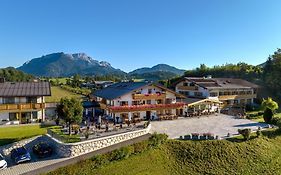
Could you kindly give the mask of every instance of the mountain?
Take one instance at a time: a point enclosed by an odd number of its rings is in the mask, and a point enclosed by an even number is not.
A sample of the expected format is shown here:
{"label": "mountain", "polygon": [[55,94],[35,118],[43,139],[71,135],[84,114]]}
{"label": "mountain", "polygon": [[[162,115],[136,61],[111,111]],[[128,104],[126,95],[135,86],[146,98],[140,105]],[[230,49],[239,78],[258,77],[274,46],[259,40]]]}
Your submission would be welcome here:
{"label": "mountain", "polygon": [[93,59],[89,56],[84,53],[68,54],[62,52],[58,53],[49,54],[38,58],[31,59],[33,60],[28,61],[21,66],[17,68],[17,69],[30,74],[37,76],[55,77],[64,76],[71,76],[75,74],[86,75],[109,75],[113,74],[119,76],[124,76],[127,74],[119,69],[113,68],[108,62],[102,61],[98,61]]}
{"label": "mountain", "polygon": [[185,70],[178,69],[172,66],[165,64],[159,64],[157,65],[156,65],[150,68],[146,67],[137,69],[129,73],[131,75],[141,74],[148,73],[152,73],[163,72],[172,73],[176,75],[183,75],[185,71]]}
{"label": "mountain", "polygon": [[173,78],[178,76],[182,76],[184,74],[185,70],[178,69],[172,66],[165,64],[159,64],[150,68],[146,67],[137,69],[131,72],[129,72],[130,77],[138,79],[145,79],[150,81],[154,81],[168,79]]}

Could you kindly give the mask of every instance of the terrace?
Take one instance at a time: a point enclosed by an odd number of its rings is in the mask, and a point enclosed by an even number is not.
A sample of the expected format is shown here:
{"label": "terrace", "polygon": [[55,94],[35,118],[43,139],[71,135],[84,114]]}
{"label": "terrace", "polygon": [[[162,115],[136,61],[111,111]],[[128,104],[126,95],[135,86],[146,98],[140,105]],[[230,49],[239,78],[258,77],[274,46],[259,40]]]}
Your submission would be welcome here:
{"label": "terrace", "polygon": [[108,107],[109,110],[113,112],[125,112],[138,111],[155,110],[167,109],[182,108],[184,105],[184,103],[178,102],[177,103],[167,104],[149,104],[141,105],[123,106],[112,106]]}
{"label": "terrace", "polygon": [[156,93],[154,94],[132,94],[133,99],[137,100],[140,99],[150,100],[153,99],[162,99],[166,97],[166,94],[164,93]]}
{"label": "terrace", "polygon": [[0,104],[0,110],[3,111],[8,110],[6,111],[11,110],[24,110],[39,109],[44,109],[45,107],[45,103],[25,103],[21,104]]}

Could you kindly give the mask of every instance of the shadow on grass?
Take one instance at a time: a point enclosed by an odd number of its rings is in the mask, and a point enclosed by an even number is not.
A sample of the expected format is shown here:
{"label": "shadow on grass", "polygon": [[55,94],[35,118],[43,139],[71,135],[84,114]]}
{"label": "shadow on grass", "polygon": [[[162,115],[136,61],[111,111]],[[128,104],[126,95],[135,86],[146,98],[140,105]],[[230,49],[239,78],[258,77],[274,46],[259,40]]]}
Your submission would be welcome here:
{"label": "shadow on grass", "polygon": [[252,134],[248,140],[245,140],[243,136],[239,135],[241,136],[231,137],[233,138],[228,138],[225,140],[232,142],[240,143],[246,141],[252,140],[256,138],[257,138],[256,134]]}
{"label": "shadow on grass", "polygon": [[[281,136],[281,130],[279,129],[270,129],[266,130],[263,130],[262,132],[262,136],[265,137],[270,138],[268,139],[273,139],[279,136]],[[248,141],[244,139],[242,135],[239,136],[225,139],[228,141],[233,142],[238,142],[238,143],[246,141]],[[252,140],[257,138],[257,137],[256,133],[251,133],[250,139],[247,140]]]}
{"label": "shadow on grass", "polygon": [[0,139],[0,146],[12,143],[17,141],[17,139],[13,138],[6,138],[4,139]]}

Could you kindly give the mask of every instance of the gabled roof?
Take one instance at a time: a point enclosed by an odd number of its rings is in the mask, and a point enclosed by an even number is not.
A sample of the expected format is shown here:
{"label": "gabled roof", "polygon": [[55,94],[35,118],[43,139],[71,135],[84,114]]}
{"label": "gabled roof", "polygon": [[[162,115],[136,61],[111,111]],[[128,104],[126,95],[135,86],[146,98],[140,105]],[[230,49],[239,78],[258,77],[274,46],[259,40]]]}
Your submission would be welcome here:
{"label": "gabled roof", "polygon": [[166,90],[177,95],[177,96],[184,97],[184,96],[173,91],[161,85],[147,82],[119,82],[121,83],[116,83],[105,88],[100,90],[95,91],[92,95],[93,96],[99,97],[110,100],[118,98],[133,91],[137,90],[143,87],[153,85],[159,88],[165,89]]}
{"label": "gabled roof", "polygon": [[255,84],[242,79],[232,78],[217,78],[191,77],[184,77],[184,78],[177,82],[177,84],[185,80],[192,82],[196,84],[201,87],[208,89],[215,89],[232,88],[259,88],[259,86]]}
{"label": "gabled roof", "polygon": [[103,98],[110,100],[117,98],[130,92],[145,86],[150,84],[151,83],[143,82],[119,82],[121,83],[116,83],[105,88],[100,90],[95,91],[92,95],[95,96]]}
{"label": "gabled roof", "polygon": [[0,97],[18,97],[37,96],[51,96],[51,92],[50,83],[48,82],[3,82],[5,83],[0,83]]}

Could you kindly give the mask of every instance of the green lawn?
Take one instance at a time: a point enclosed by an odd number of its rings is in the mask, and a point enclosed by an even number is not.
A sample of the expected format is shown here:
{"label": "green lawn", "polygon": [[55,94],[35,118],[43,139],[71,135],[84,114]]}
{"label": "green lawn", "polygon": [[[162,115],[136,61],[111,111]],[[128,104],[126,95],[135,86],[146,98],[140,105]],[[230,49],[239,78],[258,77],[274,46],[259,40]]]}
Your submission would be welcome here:
{"label": "green lawn", "polygon": [[78,136],[80,135],[71,135],[65,134],[61,131],[62,127],[60,126],[51,126],[53,127],[49,127],[54,134],[55,132],[56,136],[57,134],[59,138],[58,139],[65,143],[73,143],[81,141],[80,137]]}
{"label": "green lawn", "polygon": [[207,174],[219,175],[224,174],[241,174],[245,175],[260,174],[281,174],[281,133],[277,130],[272,130],[268,131],[263,131],[264,136],[259,138],[253,137],[248,141],[244,141],[238,138],[232,140],[198,141],[186,141],[170,140],[158,148],[149,149],[142,153],[132,155],[126,159],[110,162],[95,168],[94,158],[74,164],[48,173],[50,175],[81,175],[114,175],[164,175],[173,174],[177,175],[186,174],[192,175]]}
{"label": "green lawn", "polygon": [[45,98],[45,101],[48,102],[59,102],[61,98],[65,97],[72,98],[70,97],[78,98],[82,98],[82,95],[79,95],[75,93],[73,93],[69,91],[65,90],[60,87],[56,86],[52,86],[51,89],[52,96],[48,97]]}
{"label": "green lawn", "polygon": [[29,138],[35,136],[45,134],[47,130],[46,129],[45,127],[42,127],[38,125],[30,125],[26,126],[20,126],[4,127],[0,127],[0,146],[6,144],[10,143],[27,138]]}

